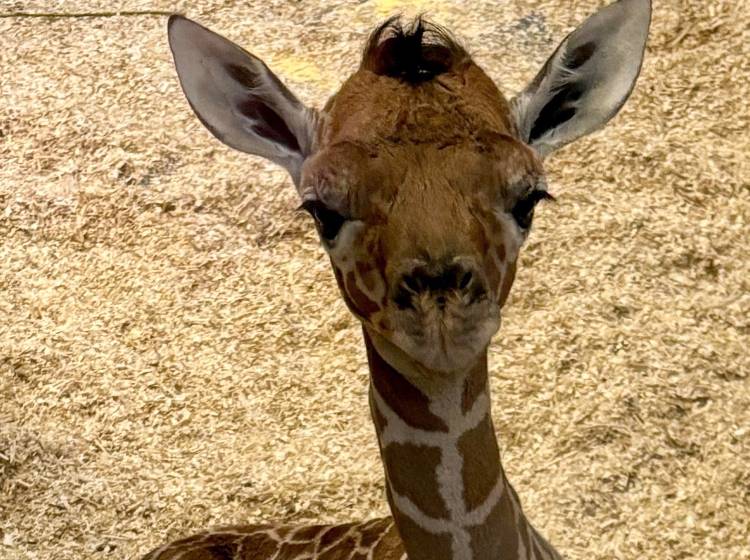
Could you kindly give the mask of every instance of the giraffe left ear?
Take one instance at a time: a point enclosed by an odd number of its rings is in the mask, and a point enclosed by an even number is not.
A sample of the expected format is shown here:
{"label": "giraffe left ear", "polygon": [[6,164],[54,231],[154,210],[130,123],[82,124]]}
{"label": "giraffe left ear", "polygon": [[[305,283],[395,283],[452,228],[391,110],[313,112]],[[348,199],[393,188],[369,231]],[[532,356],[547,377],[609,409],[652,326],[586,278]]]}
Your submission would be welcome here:
{"label": "giraffe left ear", "polygon": [[172,15],[168,24],[168,37],[180,83],[190,105],[200,120],[213,135],[232,148],[268,159],[286,168],[298,186],[302,164],[312,151],[314,133],[315,113],[300,102],[263,61],[225,38],[182,16]]}
{"label": "giraffe left ear", "polygon": [[564,39],[532,82],[512,102],[512,110],[521,138],[535,149],[543,157],[562,146],[603,126],[619,111],[631,93],[641,69],[651,18],[651,0],[619,0],[598,11]]}

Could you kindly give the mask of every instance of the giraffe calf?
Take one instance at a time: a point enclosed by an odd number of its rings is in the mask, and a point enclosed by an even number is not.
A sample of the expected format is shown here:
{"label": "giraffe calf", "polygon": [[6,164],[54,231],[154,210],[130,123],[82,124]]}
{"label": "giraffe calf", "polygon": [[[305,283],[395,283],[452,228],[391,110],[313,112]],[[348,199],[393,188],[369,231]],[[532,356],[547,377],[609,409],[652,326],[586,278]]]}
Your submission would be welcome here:
{"label": "giraffe calf", "polygon": [[320,111],[305,106],[259,58],[185,17],[173,16],[169,23],[169,39],[182,88],[195,114],[212,134],[232,148],[269,159],[289,171],[303,208],[312,216],[346,304],[362,324],[370,371],[370,407],[379,443],[392,517],[359,524],[289,528],[277,525],[246,526],[203,533],[159,548],[145,557],[150,560],[300,560],[305,559],[448,560],[555,559],[560,556],[532,526],[502,468],[490,408],[486,349],[500,325],[501,312],[513,283],[519,251],[529,234],[536,205],[549,197],[542,160],[553,151],[601,127],[617,113],[631,93],[641,68],[651,16],[651,0],[619,0],[599,10],[563,40],[537,75],[518,96],[509,101],[448,30],[419,18],[407,26],[394,17],[376,29],[367,42],[361,64]]}

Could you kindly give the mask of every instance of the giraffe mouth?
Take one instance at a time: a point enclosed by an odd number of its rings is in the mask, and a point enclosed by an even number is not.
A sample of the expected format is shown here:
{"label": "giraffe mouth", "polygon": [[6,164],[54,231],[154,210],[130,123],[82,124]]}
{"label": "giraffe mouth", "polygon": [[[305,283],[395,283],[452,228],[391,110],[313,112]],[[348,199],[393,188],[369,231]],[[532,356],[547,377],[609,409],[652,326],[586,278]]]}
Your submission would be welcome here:
{"label": "giraffe mouth", "polygon": [[389,337],[391,341],[411,358],[428,369],[441,372],[457,371],[472,366],[487,346],[500,325],[500,315],[498,306],[482,305],[472,309],[466,309],[464,313],[448,317],[431,313],[399,313],[400,317],[394,323],[394,328]]}

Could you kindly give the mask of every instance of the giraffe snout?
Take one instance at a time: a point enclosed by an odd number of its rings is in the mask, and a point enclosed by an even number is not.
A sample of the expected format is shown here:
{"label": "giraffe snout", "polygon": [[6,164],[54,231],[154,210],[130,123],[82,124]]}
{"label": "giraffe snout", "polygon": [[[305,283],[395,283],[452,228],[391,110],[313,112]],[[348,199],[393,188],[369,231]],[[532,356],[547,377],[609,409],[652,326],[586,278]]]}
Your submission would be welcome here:
{"label": "giraffe snout", "polygon": [[456,258],[449,261],[442,261],[414,264],[401,274],[400,279],[396,282],[392,297],[399,309],[412,309],[417,307],[419,301],[429,301],[442,311],[451,302],[455,302],[461,305],[468,305],[482,298],[487,293],[486,282],[478,267],[472,259],[466,259]]}

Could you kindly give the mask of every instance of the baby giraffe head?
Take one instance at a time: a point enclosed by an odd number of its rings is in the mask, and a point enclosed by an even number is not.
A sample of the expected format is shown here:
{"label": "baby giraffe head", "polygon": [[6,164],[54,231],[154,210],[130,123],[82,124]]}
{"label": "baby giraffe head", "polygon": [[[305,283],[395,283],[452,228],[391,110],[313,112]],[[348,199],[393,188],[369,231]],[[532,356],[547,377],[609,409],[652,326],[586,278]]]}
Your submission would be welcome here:
{"label": "baby giraffe head", "polygon": [[196,115],[218,139],[238,150],[264,157],[288,169],[303,206],[312,216],[346,302],[370,334],[384,340],[417,364],[432,371],[449,372],[472,366],[499,327],[501,309],[513,283],[518,253],[529,232],[536,203],[548,198],[542,160],[554,150],[601,127],[618,112],[630,94],[640,70],[651,16],[650,0],[621,0],[600,10],[564,39],[531,83],[510,102],[447,31],[420,18],[405,27],[395,18],[377,28],[367,43],[360,67],[319,112],[303,105],[261,60],[220,36],[183,17],[173,16],[169,23],[169,39],[181,85]]}

